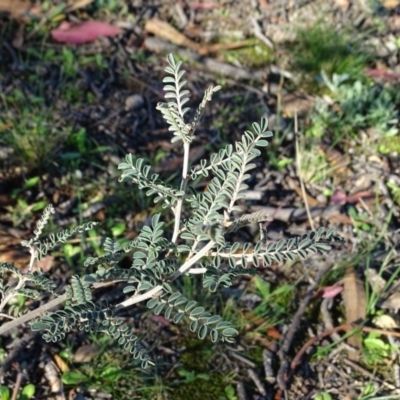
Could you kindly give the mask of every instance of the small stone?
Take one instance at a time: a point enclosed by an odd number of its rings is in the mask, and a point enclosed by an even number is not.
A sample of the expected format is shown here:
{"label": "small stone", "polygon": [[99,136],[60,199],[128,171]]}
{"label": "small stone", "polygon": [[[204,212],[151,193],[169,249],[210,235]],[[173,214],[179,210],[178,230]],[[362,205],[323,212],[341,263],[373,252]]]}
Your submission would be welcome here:
{"label": "small stone", "polygon": [[135,94],[126,98],[125,103],[125,107],[124,107],[126,111],[134,111],[139,109],[143,107],[144,103],[144,100],[142,96],[137,94]]}

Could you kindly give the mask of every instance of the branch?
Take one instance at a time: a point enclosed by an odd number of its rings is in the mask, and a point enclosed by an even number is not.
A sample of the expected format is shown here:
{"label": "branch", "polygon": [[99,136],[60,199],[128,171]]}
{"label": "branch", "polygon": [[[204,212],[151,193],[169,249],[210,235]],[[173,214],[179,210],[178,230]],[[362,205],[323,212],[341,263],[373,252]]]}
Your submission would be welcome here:
{"label": "branch", "polygon": [[[10,321],[11,322],[3,323],[0,327],[0,336],[6,333],[12,329],[18,327],[18,326],[30,321],[35,318],[40,316],[47,311],[48,311],[57,307],[62,303],[68,300],[67,296],[65,294],[58,297],[43,305],[38,308]],[[94,289],[97,289],[114,284],[121,280],[114,280],[116,281],[108,282],[94,283],[93,286]]]}
{"label": "branch", "polygon": [[[198,261],[208,253],[212,249],[215,244],[215,241],[210,241],[207,245],[202,248],[197,254],[181,266],[178,271],[173,274],[168,281],[172,281],[182,275],[194,265]],[[143,294],[132,297],[121,303],[116,306],[116,310],[118,310],[143,301],[157,296],[162,289],[162,285],[157,285],[147,292]]]}

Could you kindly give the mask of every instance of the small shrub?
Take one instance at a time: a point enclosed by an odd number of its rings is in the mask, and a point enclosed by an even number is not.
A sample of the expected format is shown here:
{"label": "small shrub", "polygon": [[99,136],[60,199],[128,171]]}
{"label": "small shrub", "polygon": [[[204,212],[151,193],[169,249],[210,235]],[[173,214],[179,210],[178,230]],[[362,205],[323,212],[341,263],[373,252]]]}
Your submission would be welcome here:
{"label": "small shrub", "polygon": [[[30,321],[31,330],[43,332],[44,341],[55,342],[62,340],[73,330],[89,332],[103,332],[114,338],[119,346],[141,361],[143,367],[154,364],[129,327],[118,316],[119,311],[140,302],[146,302],[148,308],[176,323],[186,319],[191,330],[202,340],[208,335],[213,342],[219,340],[232,342],[238,331],[220,316],[209,313],[194,300],[184,297],[174,286],[174,281],[183,275],[198,274],[203,275],[203,286],[212,292],[231,285],[236,276],[243,274],[257,274],[257,267],[264,266],[331,249],[331,244],[344,240],[331,229],[326,232],[323,228],[302,237],[270,242],[265,239],[265,233],[260,225],[261,236],[256,245],[226,242],[226,235],[248,225],[265,221],[270,218],[263,212],[239,215],[241,208],[237,204],[244,196],[251,170],[256,167],[255,158],[261,154],[259,149],[268,145],[267,139],[272,136],[265,118],[252,126],[234,146],[230,144],[206,160],[201,160],[200,165],[189,167],[189,149],[205,107],[219,87],[209,87],[191,122],[185,122],[189,91],[185,90],[184,72],[171,54],[168,58],[167,76],[164,80],[167,103],[158,103],[157,109],[160,110],[172,133],[172,142],[182,142],[184,154],[180,186],[175,187],[166,185],[157,174],[151,174],[150,166],[128,154],[119,166],[122,181],[127,181],[136,185],[174,217],[173,232],[166,232],[161,213],[153,215],[150,226],[144,226],[138,236],[123,247],[118,241],[110,238],[105,239],[103,255],[87,258],[84,264],[95,271],[82,276],[73,276],[63,295],[56,294],[56,283],[34,268],[35,263],[74,234],[92,230],[97,222],[90,222],[42,238],[44,229],[55,210],[51,205],[47,206],[30,240],[24,240],[21,244],[29,249],[31,258],[27,272],[23,273],[9,263],[0,263],[0,271],[4,277],[0,287],[1,298],[0,311],[2,317],[10,316],[10,301],[20,295],[36,299],[44,292],[51,293],[55,299],[33,310],[28,311],[0,327],[0,335],[21,324]],[[93,294],[96,289],[123,282],[129,284],[122,290],[131,296],[118,304],[94,301]],[[198,192],[192,184],[213,175],[206,192]],[[131,268],[122,268],[118,262],[127,254],[132,256]],[[64,307],[57,311],[50,311],[63,303]],[[16,280],[9,280],[9,275],[15,275]]]}

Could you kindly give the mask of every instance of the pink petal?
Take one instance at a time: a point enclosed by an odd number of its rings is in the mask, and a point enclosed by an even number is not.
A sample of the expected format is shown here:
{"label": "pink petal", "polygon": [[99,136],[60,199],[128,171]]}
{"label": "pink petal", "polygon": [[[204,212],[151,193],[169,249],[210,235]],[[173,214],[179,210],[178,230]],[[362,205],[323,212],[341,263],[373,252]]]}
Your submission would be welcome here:
{"label": "pink petal", "polygon": [[58,28],[51,31],[51,34],[54,40],[72,44],[79,44],[93,41],[102,36],[114,36],[121,33],[120,29],[112,25],[103,22],[91,20],[76,24],[70,24],[63,22]]}
{"label": "pink petal", "polygon": [[343,285],[340,283],[338,283],[332,286],[328,286],[322,289],[322,297],[325,298],[332,298],[336,296],[343,291]]}

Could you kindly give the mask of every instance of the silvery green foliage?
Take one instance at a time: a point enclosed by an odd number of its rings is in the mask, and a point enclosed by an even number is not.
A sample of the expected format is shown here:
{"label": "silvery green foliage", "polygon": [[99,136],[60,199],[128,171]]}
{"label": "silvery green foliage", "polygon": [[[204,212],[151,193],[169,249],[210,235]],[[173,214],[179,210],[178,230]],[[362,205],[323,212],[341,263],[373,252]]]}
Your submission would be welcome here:
{"label": "silvery green foliage", "polygon": [[[238,204],[248,187],[246,183],[256,165],[253,161],[261,154],[260,149],[268,145],[267,139],[273,135],[268,129],[268,121],[263,117],[259,123],[252,123],[252,129],[245,132],[240,141],[226,146],[207,160],[201,160],[200,165],[189,167],[189,149],[205,107],[219,87],[209,87],[191,122],[185,121],[189,91],[185,89],[184,73],[179,62],[170,54],[166,71],[169,75],[164,79],[167,102],[158,104],[157,108],[161,112],[173,135],[172,142],[182,141],[184,156],[181,183],[175,187],[165,184],[142,159],[137,159],[130,153],[118,167],[121,171],[121,181],[129,181],[145,191],[168,212],[172,212],[175,222],[173,232],[166,231],[161,214],[153,214],[150,226],[144,226],[136,238],[123,248],[117,241],[107,238],[104,243],[104,255],[87,258],[84,265],[94,271],[82,277],[73,276],[63,295],[67,305],[61,310],[42,315],[31,323],[32,330],[44,332],[43,339],[54,342],[62,339],[73,329],[89,332],[105,332],[117,340],[120,345],[141,361],[143,367],[153,363],[136,337],[117,315],[119,310],[142,301],[157,315],[163,314],[165,318],[177,323],[183,320],[189,323],[189,329],[203,339],[208,335],[213,342],[218,340],[232,342],[238,332],[220,316],[211,314],[192,299],[187,298],[174,288],[174,280],[185,274],[202,274],[203,286],[213,292],[222,287],[230,287],[237,276],[243,274],[256,274],[258,267],[299,257],[304,258],[313,253],[331,250],[331,243],[343,241],[331,230],[325,232],[323,228],[302,237],[268,243],[261,223],[271,219],[263,212],[240,215],[241,208]],[[25,275],[11,265],[4,263],[0,264],[0,272],[15,274],[19,280],[15,289],[0,285],[1,296],[0,313],[11,298],[18,293],[37,298],[40,294],[39,290],[54,293],[55,284],[41,274],[31,272],[34,261],[42,256],[75,233],[91,229],[96,223],[86,223],[75,229],[66,230],[40,241],[39,237],[55,208],[48,206],[38,223],[34,238],[22,244],[30,249],[32,257],[29,272]],[[94,303],[93,290],[101,285],[122,282],[126,284],[123,291],[131,296],[120,304]],[[255,244],[228,243],[226,235],[254,223],[260,224],[260,241]],[[191,183],[197,184],[203,177],[208,179],[207,192],[197,192]],[[118,263],[129,254],[133,260],[129,268],[122,268]],[[33,282],[34,288],[23,288],[26,282]]]}

